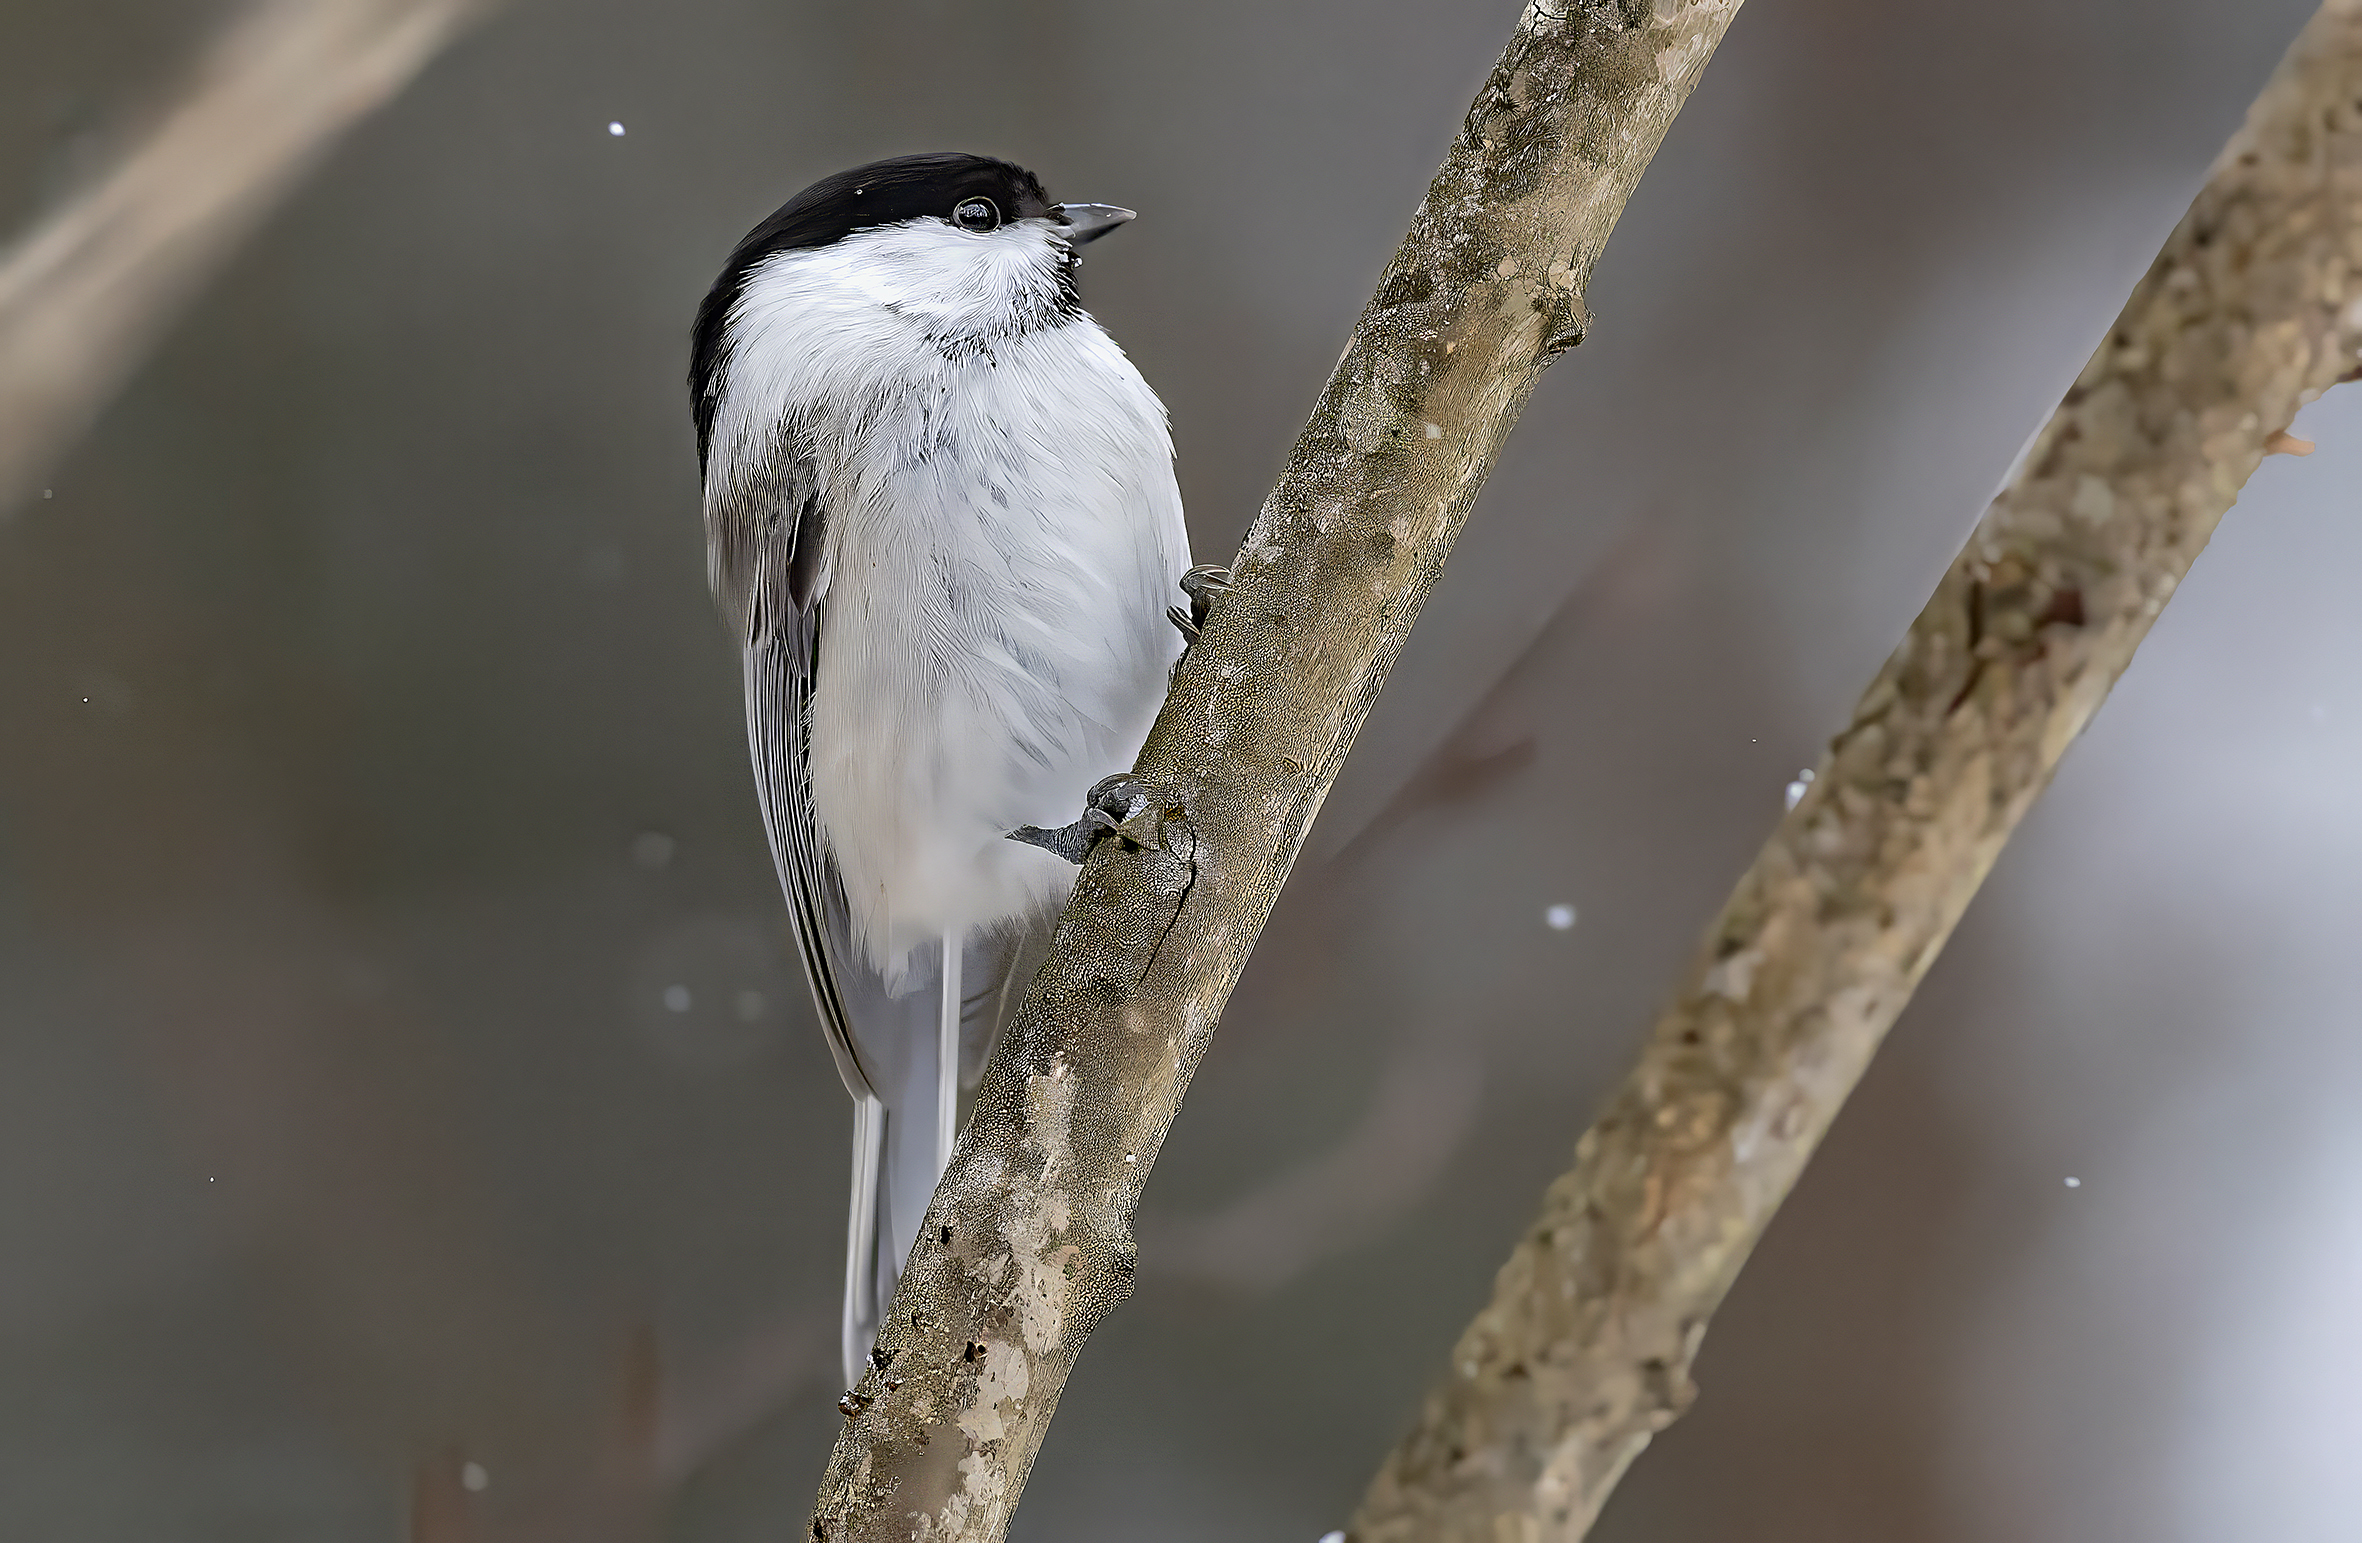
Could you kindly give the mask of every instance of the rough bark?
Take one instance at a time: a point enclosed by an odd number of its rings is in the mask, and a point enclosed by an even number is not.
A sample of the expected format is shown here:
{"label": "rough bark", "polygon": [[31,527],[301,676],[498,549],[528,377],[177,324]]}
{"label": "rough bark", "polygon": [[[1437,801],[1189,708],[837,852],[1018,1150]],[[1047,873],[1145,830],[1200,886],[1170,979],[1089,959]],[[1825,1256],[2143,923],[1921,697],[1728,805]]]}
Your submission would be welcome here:
{"label": "rough bark", "polygon": [[93,419],[174,313],[345,130],[393,97],[486,0],[262,0],[241,16],[207,54],[180,98],[119,164],[0,258],[0,515],[26,494],[49,463]]}
{"label": "rough bark", "polygon": [[1585,285],[1625,202],[1736,11],[1740,0],[1539,0],[1529,6],[1475,103],[1235,564],[1236,590],[1221,599],[1182,665],[1135,773],[1140,794],[1125,839],[1103,840],[1084,868],[1047,962],[993,1060],[973,1118],[938,1193],[823,1481],[812,1530],[817,1539],[1001,1539],[1073,1360],[1093,1327],[1129,1290],[1136,1255],[1129,1220],[1185,1087],[1316,813],[1505,437],[1547,363],[1582,337]]}
{"label": "rough bark", "polygon": [[2298,408],[2356,370],[2362,305],[2362,0],[2330,0],[2298,41],[2098,350],[1821,762],[1816,779],[1738,884],[1624,1084],[1504,1267],[1413,1432],[1382,1466],[1348,1534],[1357,1543],[1571,1543],[1585,1534],[1625,1467],[1692,1399],[1691,1365],[1711,1313],[1998,855],[2267,451],[2309,449],[2285,434]]}

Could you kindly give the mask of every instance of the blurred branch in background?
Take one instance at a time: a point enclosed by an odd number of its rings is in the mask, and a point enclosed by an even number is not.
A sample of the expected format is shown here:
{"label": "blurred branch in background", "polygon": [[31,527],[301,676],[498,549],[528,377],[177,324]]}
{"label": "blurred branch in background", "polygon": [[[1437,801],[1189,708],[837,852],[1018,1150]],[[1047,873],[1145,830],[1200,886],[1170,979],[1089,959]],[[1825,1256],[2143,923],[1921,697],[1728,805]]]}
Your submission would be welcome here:
{"label": "blurred branch in background", "polygon": [[0,517],[8,513],[103,408],[181,307],[346,130],[394,97],[489,0],[261,0],[244,11],[207,52],[179,98],[123,160],[0,258]]}
{"label": "blurred branch in background", "polygon": [[[439,1078],[421,1066],[441,1028],[410,993],[379,978],[366,930],[310,871],[266,769],[187,677],[205,623],[148,550],[116,563],[104,596],[117,665],[151,683],[142,714],[143,749],[174,775],[152,785],[116,744],[66,731],[55,700],[9,697],[7,719],[36,729],[0,740],[7,784],[44,812],[12,855],[60,909],[104,941],[113,998],[136,1025],[166,1114],[219,1177],[278,1290],[271,1327],[290,1355],[317,1367],[314,1416],[365,1445],[443,1449],[415,1473],[413,1535],[423,1543],[520,1536],[621,1540],[651,1535],[658,1491],[750,1419],[748,1407],[802,1371],[763,1345],[726,1379],[707,1376],[677,1390],[660,1412],[653,1333],[634,1336],[610,1398],[598,1326],[569,1320],[538,1286],[485,1199],[481,1165]],[[0,510],[22,494],[102,408],[178,311],[345,130],[395,95],[489,0],[268,0],[245,10],[211,47],[178,100],[127,156],[0,261]],[[9,614],[11,655],[30,659],[62,645],[38,615]],[[473,1453],[502,1464],[509,1499],[486,1511]]]}
{"label": "blurred branch in background", "polygon": [[[1142,1217],[1144,1267],[1158,1276],[1245,1294],[1275,1292],[1324,1260],[1361,1245],[1422,1204],[1478,1128],[1488,1047],[1463,1013],[1407,1010],[1358,1118],[1333,1144],[1272,1174],[1236,1199],[1198,1216],[1158,1211]],[[1388,800],[1321,865],[1292,878],[1288,899],[1299,927],[1315,927],[1325,939],[1312,954],[1343,958],[1346,934],[1374,925],[1365,904],[1384,853],[1428,821],[1463,811],[1526,776],[1538,759],[1538,732],[1525,712],[1553,650],[1572,628],[1646,604],[1685,542],[1661,515],[1635,523],[1557,605],[1522,652],[1508,662]],[[1341,982],[1325,969],[1304,989],[1333,993]]]}
{"label": "blurred branch in background", "polygon": [[1656,5],[1529,5],[1477,98],[1236,561],[1236,581],[1183,661],[1136,769],[1124,840],[1102,840],[1085,866],[1049,956],[991,1062],[973,1117],[932,1205],[834,1452],[813,1514],[815,1539],[1001,1539],[1075,1358],[1100,1319],[1127,1294],[1137,1260],[1129,1221],[1184,1090],[1320,807],[1501,447],[1546,366],[1584,335],[1584,289],[1626,202],[1737,11],[1737,0],[1657,0]]}
{"label": "blurred branch in background", "polygon": [[2329,0],[2292,49],[2106,338],[1821,762],[1816,780],[1736,887],[1641,1058],[1499,1275],[1493,1300],[1465,1331],[1417,1429],[1387,1458],[1353,1522],[1354,1543],[1489,1543],[1506,1537],[1571,1543],[1585,1534],[1629,1462],[1693,1397],[1690,1368],[1711,1314],[1988,871],[2265,454],[2309,450],[2286,432],[2300,407],[2355,372],[2362,317],[2352,278],[2362,259],[2362,0]]}
{"label": "blurred branch in background", "polygon": [[1366,1241],[1424,1200],[1458,1151],[1478,1115],[1484,1078],[1481,1057],[1469,1049],[1465,1023],[1429,1022],[1407,1032],[1389,1052],[1364,1112],[1342,1138],[1219,1209],[1202,1216],[1157,1218],[1154,1242],[1147,1250],[1149,1267],[1161,1276],[1244,1293],[1267,1293],[1285,1285],[1322,1260]]}

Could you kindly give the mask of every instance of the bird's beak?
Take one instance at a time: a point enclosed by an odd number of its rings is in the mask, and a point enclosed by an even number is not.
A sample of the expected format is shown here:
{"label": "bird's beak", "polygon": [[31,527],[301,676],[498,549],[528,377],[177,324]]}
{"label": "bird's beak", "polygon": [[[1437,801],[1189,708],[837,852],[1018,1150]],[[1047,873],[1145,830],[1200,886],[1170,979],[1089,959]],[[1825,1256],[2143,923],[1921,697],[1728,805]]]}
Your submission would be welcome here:
{"label": "bird's beak", "polygon": [[1136,211],[1111,205],[1091,203],[1065,203],[1053,208],[1052,212],[1066,224],[1066,235],[1070,246],[1079,246],[1092,241],[1136,217]]}

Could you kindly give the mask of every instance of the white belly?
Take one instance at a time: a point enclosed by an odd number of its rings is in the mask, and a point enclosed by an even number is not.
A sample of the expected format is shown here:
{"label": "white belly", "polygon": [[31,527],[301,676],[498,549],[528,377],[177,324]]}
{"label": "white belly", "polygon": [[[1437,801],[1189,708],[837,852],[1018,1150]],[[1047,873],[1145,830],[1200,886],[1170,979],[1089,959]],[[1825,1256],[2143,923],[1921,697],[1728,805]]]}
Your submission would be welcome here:
{"label": "white belly", "polygon": [[1009,342],[897,394],[889,412],[843,437],[830,491],[820,648],[810,735],[814,809],[846,887],[857,939],[894,990],[916,945],[1033,913],[1064,900],[1074,871],[1052,854],[1004,838],[1018,824],[1056,826],[1075,819],[1093,782],[1131,767],[1161,699],[1180,639],[1163,616],[1188,557],[1162,409],[1116,346],[1088,318]]}

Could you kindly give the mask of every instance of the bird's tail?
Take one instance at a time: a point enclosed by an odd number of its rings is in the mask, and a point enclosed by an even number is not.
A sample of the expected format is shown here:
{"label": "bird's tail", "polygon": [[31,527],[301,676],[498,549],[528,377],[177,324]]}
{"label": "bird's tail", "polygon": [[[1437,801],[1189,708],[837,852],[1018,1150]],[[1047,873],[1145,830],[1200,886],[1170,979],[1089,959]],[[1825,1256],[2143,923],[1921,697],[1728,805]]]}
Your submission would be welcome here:
{"label": "bird's tail", "polygon": [[856,1383],[956,1139],[964,1033],[974,1040],[983,1004],[963,995],[966,950],[955,940],[937,956],[949,960],[950,968],[933,970],[930,984],[874,1005],[871,1012],[895,1018],[890,1031],[905,1054],[880,1098],[856,1099],[842,1346],[847,1387]]}
{"label": "bird's tail", "polygon": [[882,1300],[878,1292],[878,1264],[884,1209],[884,1155],[887,1115],[884,1104],[875,1097],[859,1097],[854,1104],[851,1190],[846,1253],[846,1270],[841,1327],[841,1354],[848,1389],[858,1381],[862,1362],[877,1336]]}

